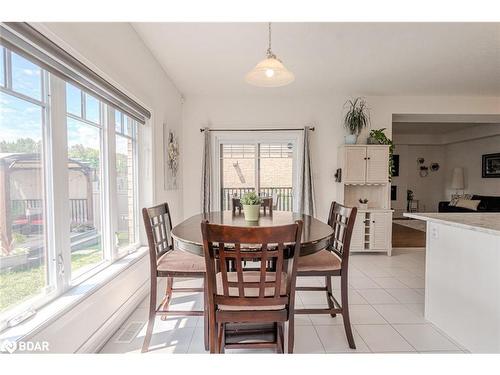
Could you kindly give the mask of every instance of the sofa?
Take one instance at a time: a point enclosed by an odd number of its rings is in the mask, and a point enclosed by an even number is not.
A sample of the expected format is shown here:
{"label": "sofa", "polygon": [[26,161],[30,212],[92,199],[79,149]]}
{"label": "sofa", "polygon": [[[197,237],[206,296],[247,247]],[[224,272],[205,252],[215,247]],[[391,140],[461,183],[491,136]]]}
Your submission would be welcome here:
{"label": "sofa", "polygon": [[439,202],[438,211],[441,212],[500,212],[500,196],[489,196],[473,195],[471,199],[474,200],[479,200],[481,201],[478,206],[476,211],[465,208],[457,207],[453,206],[449,206],[450,201],[445,201]]}

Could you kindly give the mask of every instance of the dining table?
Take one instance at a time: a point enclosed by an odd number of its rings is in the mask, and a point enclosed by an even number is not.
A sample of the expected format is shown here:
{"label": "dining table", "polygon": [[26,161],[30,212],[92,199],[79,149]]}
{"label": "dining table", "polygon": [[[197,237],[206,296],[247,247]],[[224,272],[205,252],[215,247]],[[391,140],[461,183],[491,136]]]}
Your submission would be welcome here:
{"label": "dining table", "polygon": [[[271,227],[292,224],[299,220],[303,220],[303,227],[301,241],[301,248],[299,256],[305,256],[313,254],[326,248],[329,244],[333,236],[333,229],[327,224],[309,215],[295,213],[288,211],[278,211],[274,210],[266,215],[261,214],[258,221],[246,221],[243,213],[228,211],[216,211],[194,215],[183,221],[174,227],[171,232],[172,237],[175,249],[188,252],[200,256],[204,256],[203,243],[201,229],[201,222],[207,219],[209,223],[240,227]],[[204,330],[205,342],[208,343],[208,339],[209,331],[207,325]],[[209,323],[205,317],[205,324]]]}
{"label": "dining table", "polygon": [[172,229],[171,233],[174,243],[174,248],[200,256],[204,255],[201,228],[201,222],[206,219],[210,223],[224,225],[242,227],[254,226],[255,227],[270,227],[291,224],[298,220],[303,220],[303,225],[300,256],[306,256],[317,252],[327,247],[333,235],[333,229],[327,224],[309,215],[301,214],[288,211],[274,211],[265,215],[261,214],[258,221],[253,222],[245,220],[243,213],[228,211],[217,211],[199,214],[192,216],[178,224]]}

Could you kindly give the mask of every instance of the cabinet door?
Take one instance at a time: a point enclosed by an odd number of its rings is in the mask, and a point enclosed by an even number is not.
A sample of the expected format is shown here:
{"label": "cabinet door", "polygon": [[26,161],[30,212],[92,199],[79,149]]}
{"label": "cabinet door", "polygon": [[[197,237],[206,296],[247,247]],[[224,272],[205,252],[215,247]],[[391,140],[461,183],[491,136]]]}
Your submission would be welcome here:
{"label": "cabinet door", "polygon": [[351,240],[350,250],[355,251],[361,251],[365,248],[364,244],[365,232],[365,220],[366,218],[364,213],[358,212],[355,221],[353,229]]}
{"label": "cabinet door", "polygon": [[366,178],[366,147],[345,147],[345,163],[343,172],[344,174],[344,183],[364,183]]}
{"label": "cabinet door", "polygon": [[389,178],[388,174],[389,162],[389,152],[387,147],[371,147],[367,146],[367,157],[366,178],[366,182],[371,183],[387,183]]}
{"label": "cabinet door", "polygon": [[370,218],[371,219],[370,226],[370,249],[377,250],[381,250],[389,248],[389,236],[391,232],[389,225],[391,224],[389,218],[389,214],[385,213],[380,213],[372,212]]}

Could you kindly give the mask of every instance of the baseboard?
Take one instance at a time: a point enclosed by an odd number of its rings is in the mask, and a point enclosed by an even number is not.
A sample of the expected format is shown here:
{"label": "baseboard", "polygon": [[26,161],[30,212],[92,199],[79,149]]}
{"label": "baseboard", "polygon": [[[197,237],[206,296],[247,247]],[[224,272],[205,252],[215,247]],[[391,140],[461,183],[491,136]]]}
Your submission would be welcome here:
{"label": "baseboard", "polygon": [[149,294],[150,283],[147,281],[138,288],[131,297],[122,304],[109,319],[104,322],[94,334],[83,344],[79,347],[76,353],[98,353],[106,343],[139,305]]}

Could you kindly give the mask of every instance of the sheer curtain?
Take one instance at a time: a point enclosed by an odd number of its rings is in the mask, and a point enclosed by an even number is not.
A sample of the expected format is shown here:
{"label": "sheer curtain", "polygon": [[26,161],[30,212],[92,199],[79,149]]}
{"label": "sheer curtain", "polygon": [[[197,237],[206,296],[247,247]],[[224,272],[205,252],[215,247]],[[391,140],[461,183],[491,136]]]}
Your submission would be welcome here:
{"label": "sheer curtain", "polygon": [[302,159],[299,165],[301,173],[300,174],[300,179],[298,189],[298,212],[306,215],[314,216],[315,212],[314,192],[314,188],[312,170],[312,165],[310,151],[310,131],[307,125],[304,129],[303,138],[303,146]]}
{"label": "sheer curtain", "polygon": [[204,141],[202,162],[201,201],[201,209],[202,213],[210,212],[211,208],[211,200],[212,182],[211,159],[211,150],[210,131],[206,127],[204,131]]}

